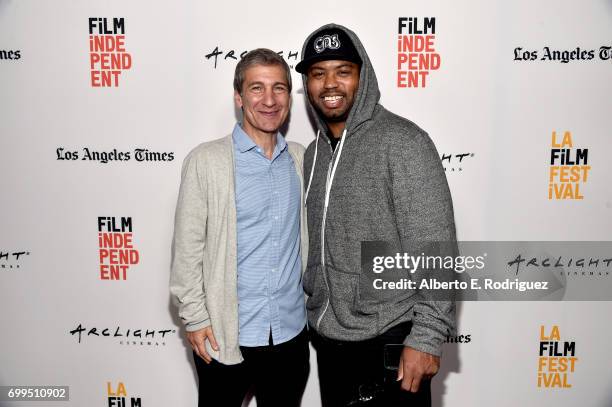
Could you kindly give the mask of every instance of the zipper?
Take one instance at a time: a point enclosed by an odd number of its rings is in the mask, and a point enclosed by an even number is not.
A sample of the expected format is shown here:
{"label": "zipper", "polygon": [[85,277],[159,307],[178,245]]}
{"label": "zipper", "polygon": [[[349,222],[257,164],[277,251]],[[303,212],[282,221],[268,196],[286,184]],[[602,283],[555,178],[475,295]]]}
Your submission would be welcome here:
{"label": "zipper", "polygon": [[[327,278],[326,268],[325,261],[325,232],[326,222],[327,208],[324,204],[324,209],[322,221],[321,234],[321,263],[324,280],[327,290],[327,297],[325,306],[322,312],[318,318],[316,324],[316,328],[318,332],[319,330],[320,324],[329,306],[330,302],[330,294],[331,296],[329,285]],[[336,151],[331,148],[331,144],[329,140],[326,140],[329,146],[332,153],[332,156],[328,167],[326,179],[325,190],[327,190],[327,186],[330,180],[332,168]]]}

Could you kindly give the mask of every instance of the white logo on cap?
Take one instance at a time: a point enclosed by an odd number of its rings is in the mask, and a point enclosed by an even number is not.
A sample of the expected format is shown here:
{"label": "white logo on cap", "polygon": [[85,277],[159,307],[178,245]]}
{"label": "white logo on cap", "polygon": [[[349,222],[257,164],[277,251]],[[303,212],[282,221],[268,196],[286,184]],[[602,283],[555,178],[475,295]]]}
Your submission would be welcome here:
{"label": "white logo on cap", "polygon": [[314,42],[314,48],[317,53],[321,53],[326,49],[340,49],[341,44],[338,38],[338,34],[331,35],[326,35],[318,37]]}

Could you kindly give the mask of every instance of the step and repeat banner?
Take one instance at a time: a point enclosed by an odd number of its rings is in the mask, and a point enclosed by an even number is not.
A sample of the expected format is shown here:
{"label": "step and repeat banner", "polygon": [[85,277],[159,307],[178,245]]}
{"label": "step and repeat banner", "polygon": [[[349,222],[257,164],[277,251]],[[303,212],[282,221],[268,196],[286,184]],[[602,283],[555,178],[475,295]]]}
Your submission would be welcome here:
{"label": "step and repeat banner", "polygon": [[[359,35],[374,65],[385,107],[425,128],[438,149],[452,193],[459,240],[468,242],[612,241],[612,4],[609,0],[563,1],[383,1],[374,3],[362,0],[294,3],[273,0],[202,2],[0,0],[0,321],[0,386],[67,386],[68,401],[0,401],[0,406],[196,406],[196,377],[189,347],[168,290],[174,212],[183,158],[197,144],[229,134],[240,115],[233,103],[232,79],[236,63],[245,52],[262,46],[277,51],[291,66],[295,88],[286,138],[308,146],[315,135],[306,111],[301,76],[292,69],[300,60],[302,43],[310,32],[329,21],[345,25]],[[458,330],[446,339],[441,371],[433,381],[433,406],[612,406],[611,303],[586,296],[570,302],[560,294],[548,301],[479,301],[458,303]],[[561,275],[563,284],[609,286],[612,252],[604,253],[597,263],[574,258],[559,250],[547,253],[561,268],[549,267],[546,272]],[[320,406],[314,353],[303,406]],[[524,259],[527,271],[549,264],[536,257]],[[60,392],[45,392],[51,399]]]}

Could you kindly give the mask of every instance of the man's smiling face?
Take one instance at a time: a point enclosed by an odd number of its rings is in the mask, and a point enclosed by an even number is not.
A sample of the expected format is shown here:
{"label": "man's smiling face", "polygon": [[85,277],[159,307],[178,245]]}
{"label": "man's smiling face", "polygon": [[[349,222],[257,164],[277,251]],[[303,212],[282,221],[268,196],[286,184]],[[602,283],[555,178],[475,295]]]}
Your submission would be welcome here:
{"label": "man's smiling face", "polygon": [[281,65],[254,65],[246,70],[243,88],[240,94],[236,91],[234,96],[237,106],[243,110],[243,127],[247,134],[251,135],[264,134],[275,134],[286,120],[290,107],[290,94],[285,72]]}
{"label": "man's smiling face", "polygon": [[358,87],[360,70],[359,65],[352,62],[340,60],[328,60],[315,63],[308,68],[307,79],[307,88],[310,101],[318,112],[321,114],[327,123],[332,123],[345,122],[353,105]]}

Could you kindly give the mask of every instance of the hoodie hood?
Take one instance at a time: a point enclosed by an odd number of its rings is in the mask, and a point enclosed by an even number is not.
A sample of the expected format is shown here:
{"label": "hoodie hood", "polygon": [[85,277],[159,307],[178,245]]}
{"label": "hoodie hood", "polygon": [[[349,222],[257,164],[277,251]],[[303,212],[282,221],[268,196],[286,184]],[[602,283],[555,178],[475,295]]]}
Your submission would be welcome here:
{"label": "hoodie hood", "polygon": [[[362,43],[354,32],[343,26],[331,23],[323,26],[311,33],[305,41],[302,50],[302,56],[305,55],[306,48],[312,37],[316,35],[322,30],[335,29],[343,31],[350,39],[357,51],[362,62],[360,70],[360,75],[359,84],[355,99],[346,122],[346,136],[351,135],[358,127],[372,118],[375,108],[379,101],[380,97],[380,93],[375,73],[373,67]],[[308,93],[307,80],[307,75],[302,75],[304,91],[307,97],[308,108],[315,118],[317,127],[320,132],[324,134],[328,133],[327,125],[324,120],[311,103]]]}

